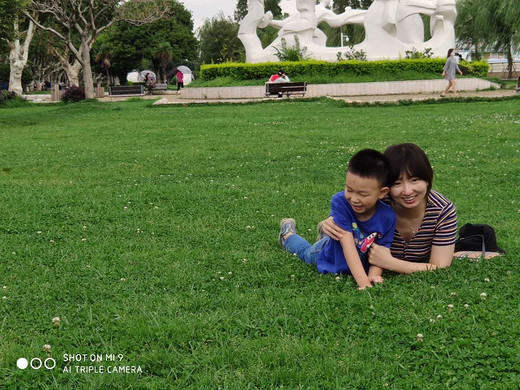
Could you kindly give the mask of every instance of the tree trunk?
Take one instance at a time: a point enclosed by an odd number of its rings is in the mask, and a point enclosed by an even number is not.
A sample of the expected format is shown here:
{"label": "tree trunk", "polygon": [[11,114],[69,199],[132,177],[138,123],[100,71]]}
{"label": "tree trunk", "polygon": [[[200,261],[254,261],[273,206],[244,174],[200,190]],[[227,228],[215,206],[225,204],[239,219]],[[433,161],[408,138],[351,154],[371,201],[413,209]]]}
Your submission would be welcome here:
{"label": "tree trunk", "polygon": [[59,52],[56,48],[52,48],[52,52],[54,57],[58,58],[61,65],[66,74],[68,79],[71,86],[79,86],[79,76],[82,66],[78,59],[75,59],[73,65],[69,61],[69,53],[68,49],[63,53]]}
{"label": "tree trunk", "polygon": [[10,70],[9,91],[13,91],[18,95],[22,95],[23,91],[22,82],[22,74],[27,62],[28,58],[29,46],[34,34],[34,24],[31,20],[27,30],[25,33],[25,39],[23,45],[20,44],[20,36],[19,32],[18,19],[15,18],[14,26],[15,38],[12,42],[9,42],[10,52],[9,58],[10,62]]}
{"label": "tree trunk", "polygon": [[64,68],[65,71],[69,80],[70,85],[73,86],[79,86],[79,75],[82,68],[81,64],[76,59],[72,65],[69,64],[68,68]]}
{"label": "tree trunk", "polygon": [[83,63],[83,80],[85,88],[85,97],[88,99],[92,99],[95,97],[94,84],[91,66],[90,59],[90,47],[88,43],[84,40],[82,40],[81,47],[81,52]]}
{"label": "tree trunk", "polygon": [[508,78],[511,79],[513,78],[513,62],[512,49],[511,45],[508,45],[507,51],[508,63]]}

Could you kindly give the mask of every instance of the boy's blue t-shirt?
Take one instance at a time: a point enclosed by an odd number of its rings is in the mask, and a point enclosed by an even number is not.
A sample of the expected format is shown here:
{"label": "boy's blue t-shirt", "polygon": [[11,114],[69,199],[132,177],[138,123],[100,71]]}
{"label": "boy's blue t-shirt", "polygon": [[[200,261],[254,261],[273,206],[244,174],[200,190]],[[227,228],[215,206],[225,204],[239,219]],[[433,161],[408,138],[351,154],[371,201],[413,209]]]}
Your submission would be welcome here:
{"label": "boy's blue t-shirt", "polygon": [[[359,221],[353,209],[346,199],[344,191],[333,195],[331,202],[331,214],[335,223],[344,230],[352,233],[358,252],[360,259],[367,273],[369,268],[368,255],[368,250],[370,246],[374,241],[379,245],[390,248],[392,242],[396,223],[396,215],[390,206],[378,200],[375,213],[368,221]],[[317,268],[320,273],[351,273],[343,253],[343,249],[339,241],[331,239],[322,249],[318,255]]]}

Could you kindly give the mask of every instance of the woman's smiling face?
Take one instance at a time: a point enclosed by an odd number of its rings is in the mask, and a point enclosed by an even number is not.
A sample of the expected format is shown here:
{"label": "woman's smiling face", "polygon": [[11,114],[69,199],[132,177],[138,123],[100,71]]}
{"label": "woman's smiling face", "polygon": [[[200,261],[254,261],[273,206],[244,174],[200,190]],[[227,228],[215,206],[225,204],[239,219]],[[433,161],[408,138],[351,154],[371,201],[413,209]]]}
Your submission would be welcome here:
{"label": "woman's smiling face", "polygon": [[425,204],[428,191],[428,183],[424,180],[414,177],[410,177],[406,172],[402,172],[398,179],[394,182],[390,188],[390,195],[393,201],[396,205],[406,209],[411,209]]}

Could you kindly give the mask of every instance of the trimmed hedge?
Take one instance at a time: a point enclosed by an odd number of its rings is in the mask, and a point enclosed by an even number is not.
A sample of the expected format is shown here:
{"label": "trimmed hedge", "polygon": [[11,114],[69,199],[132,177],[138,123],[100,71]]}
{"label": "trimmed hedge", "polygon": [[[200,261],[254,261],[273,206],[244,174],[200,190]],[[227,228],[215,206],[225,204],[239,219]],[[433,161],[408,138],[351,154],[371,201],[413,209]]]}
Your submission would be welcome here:
{"label": "trimmed hedge", "polygon": [[[341,74],[364,75],[383,73],[393,73],[405,71],[413,71],[421,73],[441,73],[446,59],[415,59],[413,60],[358,61],[354,60],[350,61],[329,62],[312,60],[297,62],[275,62],[253,64],[245,63],[230,63],[201,65],[200,78],[205,81],[223,77],[230,77],[238,80],[267,79],[281,68],[291,77],[306,75],[336,75]],[[486,62],[478,62],[468,63],[462,60],[460,67],[463,73],[480,77],[487,77],[490,65]]]}

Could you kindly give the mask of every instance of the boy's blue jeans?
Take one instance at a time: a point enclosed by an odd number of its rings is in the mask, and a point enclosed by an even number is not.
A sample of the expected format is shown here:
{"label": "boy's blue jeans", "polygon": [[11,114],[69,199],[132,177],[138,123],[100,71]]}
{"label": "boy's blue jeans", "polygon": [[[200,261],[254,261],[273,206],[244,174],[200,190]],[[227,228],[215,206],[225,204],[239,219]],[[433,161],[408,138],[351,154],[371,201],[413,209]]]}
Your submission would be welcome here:
{"label": "boy's blue jeans", "polygon": [[319,253],[321,250],[330,239],[330,237],[326,236],[312,245],[302,237],[296,234],[293,234],[286,239],[284,243],[284,248],[291,253],[295,253],[301,260],[308,264],[312,264],[316,265],[318,258]]}

